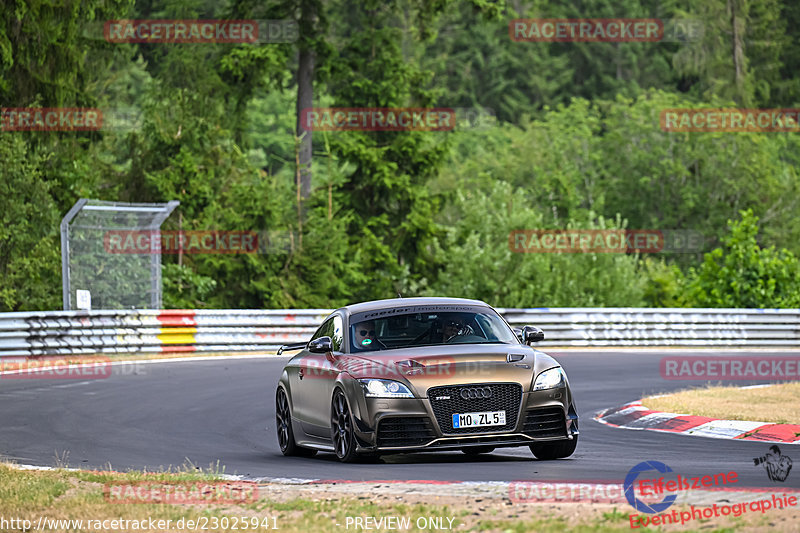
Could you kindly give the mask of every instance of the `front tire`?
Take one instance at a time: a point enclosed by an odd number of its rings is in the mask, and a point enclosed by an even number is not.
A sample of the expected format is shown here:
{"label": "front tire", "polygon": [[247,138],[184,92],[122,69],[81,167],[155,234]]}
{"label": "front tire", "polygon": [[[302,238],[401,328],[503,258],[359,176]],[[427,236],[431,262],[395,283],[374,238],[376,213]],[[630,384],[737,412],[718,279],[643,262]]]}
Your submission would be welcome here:
{"label": "front tire", "polygon": [[576,434],[571,440],[567,439],[563,440],[533,444],[529,446],[530,450],[537,459],[542,460],[551,460],[568,457],[572,455],[577,447],[578,437]]}
{"label": "front tire", "polygon": [[276,396],[276,423],[279,446],[283,455],[288,456],[313,457],[317,452],[316,450],[304,448],[296,444],[293,433],[291,418],[291,414],[288,399],[283,388],[279,387]]}
{"label": "front tire", "polygon": [[341,389],[337,389],[333,398],[331,410],[331,423],[332,441],[337,458],[342,462],[347,463],[354,462],[357,457],[353,425],[347,401],[344,394]]}

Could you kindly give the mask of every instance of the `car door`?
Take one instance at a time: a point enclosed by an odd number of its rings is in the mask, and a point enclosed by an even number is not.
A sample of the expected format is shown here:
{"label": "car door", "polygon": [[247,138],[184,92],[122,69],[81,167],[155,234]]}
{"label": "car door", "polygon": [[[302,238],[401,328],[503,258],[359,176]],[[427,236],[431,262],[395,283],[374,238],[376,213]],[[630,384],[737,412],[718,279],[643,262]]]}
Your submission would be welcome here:
{"label": "car door", "polygon": [[[311,416],[310,411],[315,408],[312,396],[314,378],[318,375],[319,355],[311,352],[305,347],[287,366],[288,378],[291,390],[293,409],[293,415],[305,428],[308,424]],[[325,331],[333,324],[329,318],[320,326],[313,335],[310,340],[316,339],[324,335]]]}
{"label": "car door", "polygon": [[333,353],[325,354],[306,352],[297,371],[296,382],[293,386],[293,394],[296,402],[303,406],[300,410],[295,410],[296,416],[303,426],[304,431],[308,434],[326,438],[330,437],[330,401],[333,385],[338,375],[337,358],[341,355],[343,331],[342,317],[337,314],[327,319],[310,340],[325,336],[331,337],[333,345]]}
{"label": "car door", "polygon": [[319,371],[314,380],[313,397],[314,408],[311,414],[310,421],[316,434],[325,437],[330,437],[331,400],[333,393],[333,389],[340,372],[345,371],[343,353],[343,339],[344,333],[343,320],[340,315],[334,315],[330,320],[331,324],[324,334],[332,338],[332,351],[327,354],[313,354],[319,356]]}

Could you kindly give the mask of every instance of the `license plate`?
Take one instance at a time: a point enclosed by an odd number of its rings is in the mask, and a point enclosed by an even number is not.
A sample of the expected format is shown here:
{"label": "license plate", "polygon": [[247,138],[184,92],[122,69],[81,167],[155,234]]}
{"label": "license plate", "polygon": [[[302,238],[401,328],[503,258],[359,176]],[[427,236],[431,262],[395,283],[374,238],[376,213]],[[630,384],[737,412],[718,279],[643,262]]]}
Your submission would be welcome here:
{"label": "license plate", "polygon": [[453,413],[452,418],[452,422],[453,428],[464,428],[490,426],[506,425],[506,411],[494,411],[492,412]]}

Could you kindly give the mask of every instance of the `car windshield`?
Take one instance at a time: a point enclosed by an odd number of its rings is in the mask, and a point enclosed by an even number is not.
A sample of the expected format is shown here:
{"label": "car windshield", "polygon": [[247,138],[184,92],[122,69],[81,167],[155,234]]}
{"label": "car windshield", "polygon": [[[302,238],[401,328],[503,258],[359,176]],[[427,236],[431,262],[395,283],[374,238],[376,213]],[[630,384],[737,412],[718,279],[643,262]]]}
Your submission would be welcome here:
{"label": "car windshield", "polygon": [[368,315],[360,320],[355,316],[350,329],[351,351],[360,352],[412,347],[451,344],[518,344],[519,341],[513,332],[499,316],[490,310],[471,312],[420,312],[373,318]]}

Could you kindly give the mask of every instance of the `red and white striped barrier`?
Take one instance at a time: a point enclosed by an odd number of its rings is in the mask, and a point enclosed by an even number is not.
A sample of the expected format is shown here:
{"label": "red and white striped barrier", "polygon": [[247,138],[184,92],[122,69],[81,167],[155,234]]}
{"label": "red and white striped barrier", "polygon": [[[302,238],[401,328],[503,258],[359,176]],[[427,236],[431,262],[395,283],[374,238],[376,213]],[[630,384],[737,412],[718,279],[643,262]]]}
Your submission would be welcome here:
{"label": "red and white striped barrier", "polygon": [[641,399],[615,408],[605,410],[594,417],[597,421],[610,426],[636,430],[647,430],[678,433],[686,435],[713,438],[746,440],[766,442],[793,443],[800,443],[800,425],[790,424],[777,424],[754,421],[722,420],[701,416],[654,411],[643,406]]}

